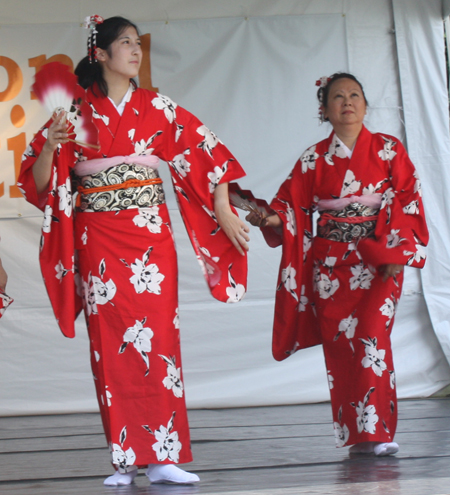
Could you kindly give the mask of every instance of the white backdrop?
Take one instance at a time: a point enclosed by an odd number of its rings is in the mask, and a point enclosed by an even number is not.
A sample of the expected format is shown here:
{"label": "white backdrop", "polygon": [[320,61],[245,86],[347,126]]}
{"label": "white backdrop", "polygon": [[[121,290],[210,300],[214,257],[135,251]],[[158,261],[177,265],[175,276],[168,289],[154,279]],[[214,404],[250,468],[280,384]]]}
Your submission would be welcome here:
{"label": "white backdrop", "polygon": [[[339,70],[350,70],[362,80],[371,106],[367,119],[368,129],[396,135],[408,144],[424,183],[425,200],[428,208],[433,245],[422,288],[420,273],[409,268],[393,336],[394,352],[400,398],[429,395],[450,383],[450,368],[432,328],[423,292],[443,346],[448,338],[448,290],[443,284],[449,272],[450,258],[445,243],[447,206],[444,199],[450,183],[444,166],[448,160],[448,100],[445,88],[445,62],[439,0],[406,2],[382,0],[354,0],[342,2],[306,1],[294,2],[262,2],[244,12],[238,11],[238,2],[229,1],[220,9],[219,2],[188,1],[191,20],[139,22],[142,33],[152,33],[151,67],[153,85],[198,116],[217,133],[246,169],[248,176],[239,183],[269,200],[305,147],[326,136],[331,129],[318,126],[315,79]],[[88,362],[88,347],[83,320],[77,322],[77,338],[69,341],[61,335],[54,320],[40,276],[37,260],[41,214],[22,199],[10,198],[10,188],[15,182],[13,155],[7,140],[26,132],[27,141],[46,118],[36,101],[30,101],[29,90],[34,72],[27,59],[41,55],[68,54],[75,62],[83,56],[86,35],[77,22],[20,25],[15,18],[0,30],[0,55],[16,61],[24,77],[23,88],[11,101],[0,101],[0,183],[4,182],[4,195],[0,197],[1,256],[10,276],[8,292],[16,299],[0,322],[0,414],[88,411],[97,409]],[[303,350],[282,363],[274,362],[270,353],[275,285],[280,252],[267,247],[257,229],[252,232],[248,297],[236,306],[217,303],[209,295],[171,194],[169,199],[180,261],[180,311],[185,380],[189,407],[212,407],[296,403],[328,400],[328,392],[321,348]],[[12,125],[10,114],[16,104],[25,110],[26,122],[21,128]],[[204,19],[206,6],[214,3],[217,12],[240,17]],[[9,81],[0,63],[0,96]],[[428,42],[409,46],[417,32]],[[429,139],[435,144],[432,160],[424,143]],[[95,12],[106,16],[117,13],[102,7]],[[172,15],[174,2],[168,2],[167,16]],[[79,17],[94,13],[91,7]],[[41,2],[49,11],[52,2]],[[112,0],[108,9],[120,4]],[[416,67],[407,66],[414,59]]]}

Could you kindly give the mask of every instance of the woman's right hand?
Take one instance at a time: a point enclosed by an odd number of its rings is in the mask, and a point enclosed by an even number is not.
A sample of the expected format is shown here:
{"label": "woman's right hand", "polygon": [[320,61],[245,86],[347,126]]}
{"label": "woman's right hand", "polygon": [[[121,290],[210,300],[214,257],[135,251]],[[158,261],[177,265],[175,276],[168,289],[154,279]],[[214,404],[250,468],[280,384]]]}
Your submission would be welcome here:
{"label": "woman's right hand", "polygon": [[52,119],[54,119],[48,130],[47,139],[44,146],[45,151],[53,153],[56,149],[59,144],[64,144],[68,142],[68,132],[67,134],[68,124],[66,118],[66,111],[62,111],[58,114],[54,114]]}
{"label": "woman's right hand", "polygon": [[265,212],[261,212],[257,213],[255,212],[251,212],[244,218],[252,225],[260,228],[267,227],[277,228],[281,226],[282,222],[278,214],[269,215]]}

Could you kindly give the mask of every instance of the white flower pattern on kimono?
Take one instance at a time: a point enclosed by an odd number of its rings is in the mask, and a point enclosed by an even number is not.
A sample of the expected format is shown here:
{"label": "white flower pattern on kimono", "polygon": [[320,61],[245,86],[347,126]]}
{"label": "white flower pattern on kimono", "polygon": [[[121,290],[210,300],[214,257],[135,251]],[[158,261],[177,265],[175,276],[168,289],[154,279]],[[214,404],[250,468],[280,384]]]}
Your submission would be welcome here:
{"label": "white flower pattern on kimono", "polygon": [[410,266],[414,262],[418,263],[422,260],[426,259],[426,255],[425,248],[419,244],[415,244],[416,250],[416,252],[406,251],[406,249],[403,253],[404,255],[409,257],[407,261],[407,265]]}
{"label": "white flower pattern on kimono", "polygon": [[111,407],[112,403],[111,398],[112,400],[112,395],[110,391],[108,390],[108,386],[106,386],[105,389],[105,395],[108,407]]}
{"label": "white flower pattern on kimono", "polygon": [[134,143],[134,153],[130,156],[134,156],[151,155],[155,149],[150,147],[156,137],[162,134],[162,131],[157,131],[157,132],[147,139],[148,140],[142,139]]}
{"label": "white flower pattern on kimono", "polygon": [[335,422],[333,424],[335,436],[336,444],[336,446],[340,448],[346,445],[347,442],[349,438],[349,430],[345,423],[342,427],[339,423]]}
{"label": "white flower pattern on kimono", "polygon": [[211,194],[213,194],[216,188],[220,182],[222,178],[227,171],[228,167],[228,162],[231,160],[227,160],[222,166],[223,167],[216,166],[214,167],[214,171],[207,174],[209,181],[209,189]]}
{"label": "white flower pattern on kimono", "polygon": [[416,169],[413,174],[414,178],[416,179],[414,187],[414,193],[418,193],[421,198],[422,196],[421,180]]}
{"label": "white flower pattern on kimono", "polygon": [[217,145],[217,144],[221,142],[215,134],[209,129],[205,125],[201,125],[203,126],[198,127],[196,131],[199,134],[204,137],[204,140],[199,143],[197,147],[208,153],[211,158],[213,155],[213,150]]}
{"label": "white flower pattern on kimono", "polygon": [[287,230],[294,236],[298,233],[297,232],[295,216],[294,210],[290,207],[288,207],[286,213],[286,221],[287,219],[286,226]]}
{"label": "white flower pattern on kimono", "polygon": [[116,293],[116,286],[112,279],[108,280],[105,284],[101,278],[94,276],[92,278],[92,288],[94,295],[95,301],[97,305],[102,305],[106,304],[113,299]]}
{"label": "white flower pattern on kimono", "polygon": [[44,218],[43,222],[42,229],[43,232],[47,233],[51,232],[51,224],[53,217],[53,210],[51,206],[47,204],[45,207],[44,214]]}
{"label": "white flower pattern on kimono", "polygon": [[371,286],[371,281],[373,280],[374,276],[369,269],[364,266],[363,264],[359,264],[351,267],[351,271],[353,275],[350,279],[350,289],[355,290],[359,288],[368,290]]}
{"label": "white flower pattern on kimono", "polygon": [[154,432],[152,430],[148,425],[141,425],[146,431],[155,436],[157,442],[152,445],[152,447],[156,454],[158,461],[162,462],[166,460],[176,463],[179,461],[179,453],[182,449],[182,445],[178,438],[178,432],[173,431],[175,412],[174,412],[166,428],[162,424],[159,429]]}
{"label": "white flower pattern on kimono", "polygon": [[139,227],[147,227],[150,233],[161,233],[161,226],[163,222],[161,217],[159,215],[159,207],[155,205],[150,207],[138,208],[138,214],[133,219],[134,224]]}
{"label": "white flower pattern on kimono", "polygon": [[391,389],[394,389],[395,387],[396,381],[395,376],[395,372],[393,369],[392,371],[388,371],[390,376],[390,385]]}
{"label": "white flower pattern on kimono", "polygon": [[386,247],[389,248],[393,248],[399,246],[405,239],[406,238],[401,238],[398,234],[400,231],[400,229],[391,229],[391,233],[386,236],[387,240]]}
{"label": "white flower pattern on kimono", "polygon": [[309,170],[314,170],[316,166],[316,160],[319,156],[316,152],[316,147],[315,145],[308,149],[301,155],[300,160],[302,163],[302,172],[303,174],[307,172],[309,168]]}
{"label": "white flower pattern on kimono", "polygon": [[299,312],[304,312],[306,311],[306,307],[308,303],[308,298],[305,296],[306,286],[302,284],[301,293],[299,305]]}
{"label": "white flower pattern on kimono", "polygon": [[356,407],[354,403],[350,403],[356,408],[357,418],[356,420],[357,424],[358,433],[367,432],[371,434],[375,434],[376,430],[376,425],[379,419],[378,415],[376,414],[376,410],[375,406],[371,405],[367,405],[369,401],[370,395],[375,391],[375,387],[372,387],[365,396],[363,403],[360,401]]}
{"label": "white flower pattern on kimono", "polygon": [[413,215],[418,214],[420,213],[419,206],[419,201],[417,200],[413,200],[407,205],[403,207],[403,212],[406,214]]}
{"label": "white flower pattern on kimono", "polygon": [[175,397],[179,398],[183,397],[183,391],[184,387],[181,378],[181,368],[176,368],[176,360],[175,356],[167,357],[162,355],[158,355],[167,363],[167,376],[163,380],[163,384],[167,390],[172,390]]}
{"label": "white flower pattern on kimono", "polygon": [[361,185],[361,181],[357,181],[354,174],[352,170],[348,169],[344,178],[344,180],[340,195],[340,199],[348,195],[352,195],[356,193],[360,189]]}
{"label": "white flower pattern on kimono", "polygon": [[329,388],[331,391],[334,387],[334,377],[332,376],[330,371],[328,369],[327,374]]}
{"label": "white flower pattern on kimono", "polygon": [[146,365],[146,369],[145,376],[147,376],[149,372],[149,360],[148,353],[152,350],[151,342],[154,332],[148,327],[144,327],[146,320],[146,316],[142,321],[136,320],[134,326],[127,329],[123,337],[123,343],[119,350],[119,354],[122,354],[131,342],[138,353],[139,353]]}
{"label": "white flower pattern on kimono", "polygon": [[161,294],[161,284],[165,277],[162,273],[159,272],[159,267],[153,263],[149,263],[149,257],[154,247],[149,247],[149,249],[144,253],[142,261],[136,258],[134,263],[129,266],[124,259],[121,260],[126,266],[132,270],[134,275],[129,280],[134,286],[136,293],[140,294],[146,291],[157,295]]}
{"label": "white flower pattern on kimono", "polygon": [[311,232],[310,232],[305,229],[304,231],[303,244],[303,260],[305,263],[307,256],[307,254],[310,249],[312,245],[312,236]]}
{"label": "white flower pattern on kimono", "polygon": [[152,100],[152,104],[156,109],[164,111],[165,116],[169,122],[169,123],[173,123],[176,118],[176,109],[178,105],[165,95],[158,94],[158,96]]}
{"label": "white flower pattern on kimono", "polygon": [[369,195],[377,193],[380,194],[382,194],[377,192],[381,189],[381,188],[386,181],[387,183],[387,179],[384,179],[380,181],[374,186],[373,184],[369,184],[368,186],[363,188],[362,194],[365,195]]}
{"label": "white flower pattern on kimono", "polygon": [[186,156],[190,154],[190,150],[188,147],[184,152],[177,155],[172,160],[167,163],[174,169],[176,173],[182,177],[186,177],[190,170],[191,163],[187,161]]}
{"label": "white flower pattern on kimono", "polygon": [[393,159],[396,155],[397,154],[393,149],[394,147],[397,143],[394,141],[383,136],[384,144],[383,150],[378,151],[378,156],[384,161],[389,161]]}
{"label": "white flower pattern on kimono", "polygon": [[180,328],[179,317],[179,310],[180,309],[176,308],[176,312],[175,316],[173,320],[174,327],[175,329],[179,329]]}
{"label": "white flower pattern on kimono", "polygon": [[83,245],[86,245],[88,240],[88,236],[87,232],[88,228],[89,227],[85,226],[85,231],[83,233],[81,237],[81,242],[82,240]]}
{"label": "white flower pattern on kimono", "polygon": [[360,339],[363,344],[364,343],[366,356],[362,360],[362,365],[365,369],[371,367],[373,371],[377,376],[381,377],[383,372],[387,369],[387,365],[384,361],[386,351],[381,349],[377,349],[377,338],[370,338],[366,339]]}
{"label": "white flower pattern on kimono", "polygon": [[135,453],[131,447],[125,451],[123,447],[126,439],[126,425],[122,430],[120,436],[120,445],[113,443],[110,447],[112,458],[112,463],[118,466],[118,467],[126,472],[128,467],[134,465],[136,458]]}
{"label": "white flower pattern on kimono", "polygon": [[395,314],[396,308],[396,304],[395,299],[393,300],[389,298],[385,298],[385,304],[384,304],[380,307],[380,311],[383,315],[388,317],[388,319],[386,323],[386,329],[388,328],[391,322],[391,321]]}
{"label": "white flower pattern on kimono", "polygon": [[315,290],[319,292],[319,297],[323,299],[327,299],[333,296],[336,291],[338,290],[339,286],[339,280],[337,279],[331,280],[326,274],[320,273],[319,277],[315,282]]}
{"label": "white flower pattern on kimono", "polygon": [[228,279],[230,286],[226,288],[226,293],[228,297],[227,303],[234,303],[240,301],[244,297],[245,293],[245,289],[244,285],[237,283],[236,282],[231,274],[232,263],[230,264],[228,270]]}
{"label": "white flower pattern on kimono", "polygon": [[56,274],[56,278],[62,282],[62,279],[72,270],[64,268],[61,259],[55,267]]}
{"label": "white flower pattern on kimono", "polygon": [[339,325],[338,329],[339,331],[337,336],[344,332],[346,336],[349,340],[353,338],[355,334],[357,323],[358,325],[358,318],[353,317],[353,314],[346,318],[342,319]]}
{"label": "white flower pattern on kimono", "polygon": [[342,159],[347,158],[347,155],[341,144],[340,144],[336,135],[337,134],[334,134],[327,153],[326,151],[324,155],[325,160],[328,165],[334,166],[333,156],[336,156]]}
{"label": "white flower pattern on kimono", "polygon": [[68,177],[65,184],[58,186],[59,206],[59,210],[64,212],[66,216],[70,218],[72,214],[72,198],[71,185],[71,181],[70,177]]}
{"label": "white flower pattern on kimono", "polygon": [[283,285],[287,291],[294,297],[297,302],[298,300],[298,296],[296,292],[297,287],[297,283],[295,279],[297,273],[294,267],[290,263],[287,267],[282,269],[281,274],[281,282],[277,289],[279,291]]}

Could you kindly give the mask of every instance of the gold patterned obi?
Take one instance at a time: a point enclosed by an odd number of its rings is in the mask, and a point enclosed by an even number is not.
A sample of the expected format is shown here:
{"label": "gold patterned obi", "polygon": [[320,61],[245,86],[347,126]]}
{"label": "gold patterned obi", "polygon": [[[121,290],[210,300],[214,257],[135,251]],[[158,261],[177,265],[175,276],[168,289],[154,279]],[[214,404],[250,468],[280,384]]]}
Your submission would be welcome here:
{"label": "gold patterned obi", "polygon": [[74,174],[73,178],[78,195],[76,203],[76,211],[87,212],[120,211],[124,209],[149,207],[165,203],[165,197],[158,171],[155,169],[140,165],[124,163],[99,172],[79,177]]}

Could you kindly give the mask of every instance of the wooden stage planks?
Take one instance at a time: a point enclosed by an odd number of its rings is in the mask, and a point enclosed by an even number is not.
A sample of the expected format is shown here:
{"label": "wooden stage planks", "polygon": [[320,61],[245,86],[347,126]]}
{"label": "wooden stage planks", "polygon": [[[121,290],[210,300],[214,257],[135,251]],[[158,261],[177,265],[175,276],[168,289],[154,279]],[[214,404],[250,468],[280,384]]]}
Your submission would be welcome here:
{"label": "wooden stage planks", "polygon": [[189,411],[195,462],[184,467],[200,475],[202,482],[197,486],[150,485],[142,472],[131,487],[117,488],[103,487],[102,481],[112,470],[98,414],[78,414],[0,418],[0,495],[43,494],[47,495],[147,494],[179,495],[184,494],[210,494],[281,495],[327,493],[334,494],[365,494],[450,495],[450,399],[405,400],[399,402],[399,423],[396,438],[402,450],[395,457],[349,456],[347,448],[335,449],[332,429],[330,404],[318,404],[269,407]]}

